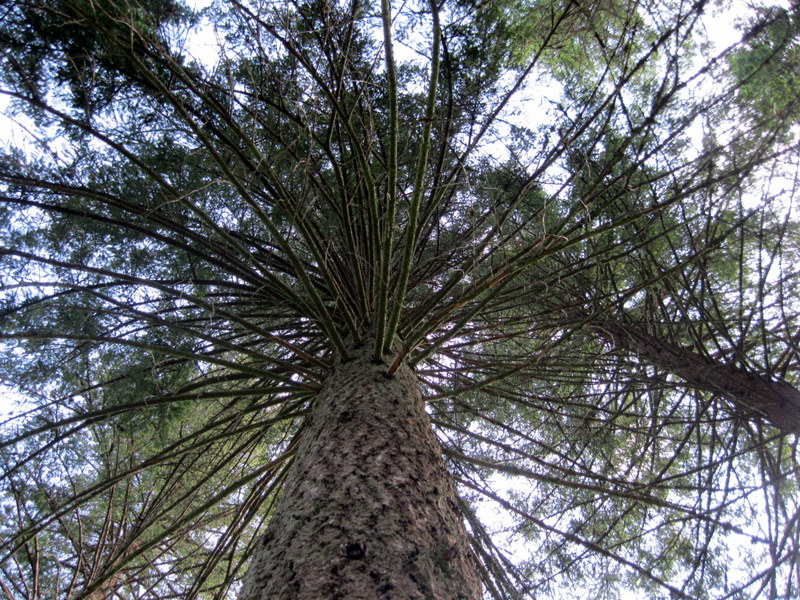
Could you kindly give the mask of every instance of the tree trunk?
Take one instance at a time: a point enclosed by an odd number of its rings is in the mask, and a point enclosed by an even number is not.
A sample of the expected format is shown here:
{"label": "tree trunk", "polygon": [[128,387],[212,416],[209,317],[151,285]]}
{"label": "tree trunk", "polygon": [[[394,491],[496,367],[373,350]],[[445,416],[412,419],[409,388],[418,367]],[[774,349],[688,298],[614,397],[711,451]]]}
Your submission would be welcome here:
{"label": "tree trunk", "polygon": [[423,404],[417,378],[410,369],[402,365],[390,379],[385,376],[386,365],[374,365],[365,354],[337,366],[325,382],[298,442],[296,457],[261,543],[257,548],[239,600],[404,599],[481,599],[481,587],[463,521],[455,500],[455,492]]}
{"label": "tree trunk", "polygon": [[611,321],[593,327],[616,347],[635,353],[638,357],[656,367],[670,372],[680,377],[695,388],[710,391],[724,397],[748,413],[754,413],[763,417],[772,425],[786,432],[800,433],[800,392],[787,382],[772,380],[765,376],[738,368],[664,341],[636,327]]}

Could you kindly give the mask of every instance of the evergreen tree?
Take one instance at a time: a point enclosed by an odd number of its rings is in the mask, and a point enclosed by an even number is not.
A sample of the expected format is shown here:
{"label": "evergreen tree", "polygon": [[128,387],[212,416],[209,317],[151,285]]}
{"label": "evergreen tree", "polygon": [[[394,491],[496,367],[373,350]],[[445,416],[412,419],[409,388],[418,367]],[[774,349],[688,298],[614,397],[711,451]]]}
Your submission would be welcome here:
{"label": "evergreen tree", "polygon": [[[800,593],[799,352],[800,226],[792,211],[798,192],[798,7],[737,7],[739,40],[724,48],[709,33],[732,7],[696,2],[605,0],[298,1],[218,0],[201,10],[174,0],[0,0],[5,141],[0,159],[0,358],[4,384],[25,402],[0,427],[0,592],[6,600],[67,599],[616,598],[627,592],[650,598],[790,598]],[[214,57],[201,59],[201,43],[214,39]]]}

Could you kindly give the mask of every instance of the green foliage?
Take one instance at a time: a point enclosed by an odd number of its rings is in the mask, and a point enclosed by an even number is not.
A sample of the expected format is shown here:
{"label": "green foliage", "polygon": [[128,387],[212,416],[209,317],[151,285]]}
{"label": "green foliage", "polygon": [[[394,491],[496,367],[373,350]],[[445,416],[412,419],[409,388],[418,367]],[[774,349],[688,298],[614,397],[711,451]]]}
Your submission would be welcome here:
{"label": "green foliage", "polygon": [[[0,365],[4,383],[24,398],[24,413],[0,423],[0,581],[8,598],[232,598],[291,461],[294,439],[331,367],[365,343],[390,374],[402,361],[414,366],[460,495],[488,598],[613,598],[635,593],[650,598],[791,597],[799,586],[796,429],[753,400],[797,386],[800,250],[796,215],[796,10],[757,9],[740,44],[707,58],[705,3],[525,0],[393,4],[394,64],[386,59],[379,5],[365,1],[217,2],[199,14],[173,1],[2,2],[2,91],[13,136],[0,155]],[[212,32],[219,45],[212,65],[194,58],[198,31]],[[780,410],[800,415],[800,406],[789,400]]]}
{"label": "green foliage", "polygon": [[[6,75],[21,89],[36,96],[48,93],[51,80],[63,86],[65,99],[89,118],[98,110],[110,104],[118,94],[130,89],[131,84],[141,82],[141,75],[137,72],[135,61],[146,57],[149,52],[145,39],[157,44],[162,32],[170,23],[184,22],[191,14],[182,4],[167,0],[153,0],[149,2],[120,5],[112,1],[86,3],[63,0],[50,5],[49,10],[42,10],[34,3],[23,2],[9,8],[0,35],[8,52],[15,56]],[[61,60],[56,63],[51,62],[54,53],[61,55]]]}
{"label": "green foliage", "polygon": [[728,57],[732,75],[738,83],[737,101],[745,117],[768,130],[777,128],[778,135],[787,136],[791,127],[797,124],[800,104],[797,91],[800,86],[800,47],[797,42],[800,24],[800,15],[794,4],[790,10],[774,7],[765,9],[745,26],[745,44]]}

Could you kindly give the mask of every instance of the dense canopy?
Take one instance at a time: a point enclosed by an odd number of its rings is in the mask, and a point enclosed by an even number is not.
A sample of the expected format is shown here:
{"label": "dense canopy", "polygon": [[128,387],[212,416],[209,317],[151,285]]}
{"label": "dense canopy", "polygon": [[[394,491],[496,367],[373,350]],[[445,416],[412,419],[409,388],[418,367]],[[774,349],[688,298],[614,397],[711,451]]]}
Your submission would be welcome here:
{"label": "dense canopy", "polygon": [[233,598],[295,457],[295,441],[331,369],[365,345],[389,378],[405,363],[413,367],[457,492],[486,598],[788,598],[800,595],[800,475],[796,435],[800,432],[800,223],[798,219],[799,7],[674,0],[342,0],[217,0],[204,8],[173,0],[0,0],[0,105],[5,113],[0,161],[0,371],[9,406],[0,428],[0,595],[7,600],[46,598]]}

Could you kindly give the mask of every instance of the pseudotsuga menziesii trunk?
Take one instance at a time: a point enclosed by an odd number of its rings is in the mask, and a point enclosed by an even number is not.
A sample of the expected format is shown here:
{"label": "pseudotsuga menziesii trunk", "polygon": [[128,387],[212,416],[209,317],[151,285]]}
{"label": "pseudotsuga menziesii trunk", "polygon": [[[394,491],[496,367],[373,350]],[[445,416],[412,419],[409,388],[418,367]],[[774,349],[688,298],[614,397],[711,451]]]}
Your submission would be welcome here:
{"label": "pseudotsuga menziesii trunk", "polygon": [[323,386],[299,440],[296,457],[266,531],[252,561],[239,600],[404,599],[479,600],[481,588],[463,521],[455,500],[455,492],[423,404],[417,378],[407,366],[401,366],[390,379],[385,376],[386,366],[373,364],[365,352],[345,363],[338,364]]}

